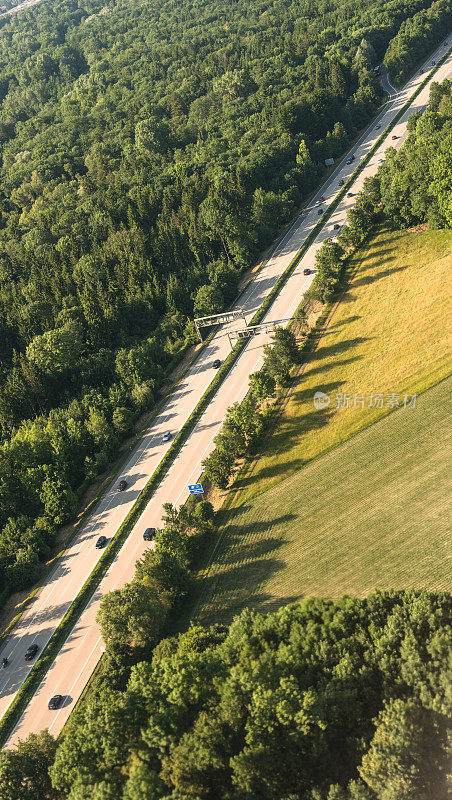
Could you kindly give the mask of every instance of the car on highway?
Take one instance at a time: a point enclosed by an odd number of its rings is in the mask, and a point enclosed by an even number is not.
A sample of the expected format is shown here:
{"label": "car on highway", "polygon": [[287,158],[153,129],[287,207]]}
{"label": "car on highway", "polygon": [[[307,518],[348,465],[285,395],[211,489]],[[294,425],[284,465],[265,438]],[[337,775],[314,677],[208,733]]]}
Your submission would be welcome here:
{"label": "car on highway", "polygon": [[322,215],[324,213],[323,209],[319,209],[318,214],[318,216]]}
{"label": "car on highway", "polygon": [[339,182],[339,187],[342,187],[344,185],[344,181],[342,178]]}
{"label": "car on highway", "polygon": [[348,165],[352,163],[355,159],[355,156],[353,155],[346,160],[346,164]]}
{"label": "car on highway", "polygon": [[378,123],[375,127],[376,130],[379,130],[381,127],[380,123],[379,125]]}
{"label": "car on highway", "polygon": [[423,74],[423,70],[420,70],[419,73],[421,76]]}
{"label": "car on highway", "polygon": [[50,710],[54,710],[58,709],[61,705],[63,701],[63,696],[59,694],[56,694],[49,700],[48,707]]}
{"label": "car on highway", "polygon": [[383,163],[384,159],[383,158],[379,158],[378,161],[378,163]]}
{"label": "car on highway", "polygon": [[220,359],[215,359],[212,365],[214,368],[218,368],[220,367],[222,362],[221,361]]}
{"label": "car on highway", "polygon": [[156,531],[156,529],[152,527],[148,527],[143,533],[143,539],[146,541],[153,541],[155,537]]}
{"label": "car on highway", "polygon": [[165,442],[169,441],[171,439],[172,435],[170,431],[166,431],[163,435],[162,439],[163,439],[164,443]]}
{"label": "car on highway", "polygon": [[334,226],[334,230],[336,230],[340,229],[341,225],[339,223],[335,223]]}
{"label": "car on highway", "polygon": [[128,485],[126,480],[124,479],[123,479],[119,482],[118,487],[118,491],[123,491],[126,489]]}
{"label": "car on highway", "polygon": [[392,135],[391,139],[393,140],[397,140],[399,137],[396,135]]}
{"label": "car on highway", "polygon": [[38,650],[38,644],[34,643],[30,645],[26,651],[25,656],[25,660],[29,661],[33,659],[36,654]]}
{"label": "car on highway", "polygon": [[107,538],[103,535],[102,535],[97,539],[96,546],[95,544],[96,549],[102,549],[107,543]]}
{"label": "car on highway", "polygon": [[348,192],[347,195],[347,197],[353,197],[354,195],[354,193],[352,192]]}
{"label": "car on highway", "polygon": [[432,61],[431,65],[434,66],[436,65],[436,62],[434,61]]}
{"label": "car on highway", "polygon": [[303,273],[303,275],[310,275],[311,273],[311,269],[307,268],[304,268]]}
{"label": "car on highway", "polygon": [[315,205],[316,207],[320,205],[321,203],[320,199],[319,201],[318,199],[315,203]]}

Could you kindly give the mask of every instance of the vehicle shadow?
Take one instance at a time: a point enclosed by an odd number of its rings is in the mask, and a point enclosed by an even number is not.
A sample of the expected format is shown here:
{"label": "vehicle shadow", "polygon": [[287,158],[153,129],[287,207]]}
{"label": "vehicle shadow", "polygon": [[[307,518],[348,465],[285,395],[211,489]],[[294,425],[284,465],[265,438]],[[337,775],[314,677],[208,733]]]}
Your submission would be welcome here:
{"label": "vehicle shadow", "polygon": [[60,708],[65,708],[72,704],[73,702],[73,698],[69,695],[64,695],[63,698]]}

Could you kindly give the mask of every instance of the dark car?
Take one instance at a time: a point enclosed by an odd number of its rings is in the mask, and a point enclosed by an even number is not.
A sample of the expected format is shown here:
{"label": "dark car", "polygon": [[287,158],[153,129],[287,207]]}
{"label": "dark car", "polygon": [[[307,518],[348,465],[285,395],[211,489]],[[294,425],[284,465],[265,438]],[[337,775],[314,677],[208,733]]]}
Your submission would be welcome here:
{"label": "dark car", "polygon": [[58,694],[54,696],[49,700],[48,707],[50,710],[54,710],[58,709],[61,705],[63,700],[63,696],[59,694]]}
{"label": "dark car", "polygon": [[341,227],[339,223],[335,223],[337,224],[334,224],[334,230],[337,230],[341,228],[339,227]]}
{"label": "dark car", "polygon": [[347,159],[346,164],[350,164],[355,160],[355,156],[353,155],[351,156]]}
{"label": "dark car", "polygon": [[434,66],[436,65],[436,62],[434,61],[433,60],[431,65]]}
{"label": "dark car", "polygon": [[25,654],[25,660],[32,660],[33,658],[36,654],[38,650],[38,646],[35,642],[28,647],[28,648]]}
{"label": "dark car", "polygon": [[348,192],[347,195],[347,197],[352,197],[355,195],[351,192]]}
{"label": "dark car", "polygon": [[155,528],[150,527],[145,530],[143,534],[143,539],[146,541],[153,541],[155,537],[156,532]]}
{"label": "dark car", "polygon": [[375,128],[377,130],[381,128],[381,125],[379,124],[377,124]]}
{"label": "dark car", "polygon": [[170,440],[172,435],[170,431],[166,431],[163,435],[163,441],[166,442]]}
{"label": "dark car", "polygon": [[396,135],[392,135],[392,140],[397,140],[398,138],[398,136]]}
{"label": "dark car", "polygon": [[423,70],[420,70],[419,73],[420,75],[423,74]]}
{"label": "dark car", "polygon": [[318,212],[318,216],[322,215],[324,213],[323,209],[319,209]]}
{"label": "dark car", "polygon": [[212,365],[215,368],[219,368],[221,365],[221,361],[219,359],[215,359]]}
{"label": "dark car", "polygon": [[119,491],[123,491],[127,488],[128,484],[127,484],[126,480],[122,479],[119,483],[118,485],[118,489]]}
{"label": "dark car", "polygon": [[103,535],[98,538],[98,539],[95,546],[97,550],[98,549],[102,549],[107,543],[107,538]]}
{"label": "dark car", "polygon": [[339,182],[339,186],[342,187],[344,185],[344,181],[342,178]]}
{"label": "dark car", "polygon": [[311,270],[309,268],[305,268],[303,271],[303,275],[309,275],[311,274]]}

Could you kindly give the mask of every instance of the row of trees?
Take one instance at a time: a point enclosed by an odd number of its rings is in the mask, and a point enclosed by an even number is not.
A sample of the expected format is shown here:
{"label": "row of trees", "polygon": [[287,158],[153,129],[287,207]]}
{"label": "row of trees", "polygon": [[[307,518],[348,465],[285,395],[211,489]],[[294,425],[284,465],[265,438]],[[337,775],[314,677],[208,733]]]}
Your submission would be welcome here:
{"label": "row of trees", "polygon": [[312,598],[265,616],[246,609],[229,626],[193,627],[182,635],[161,641],[149,659],[132,666],[129,678],[111,662],[103,684],[90,693],[71,719],[57,746],[49,735],[32,736],[16,750],[0,753],[0,794],[10,800],[133,800],[290,800],[446,800],[451,707],[448,676],[452,605],[450,595],[400,591],[374,594],[364,600],[345,597],[336,603]]}
{"label": "row of trees", "polygon": [[249,390],[243,401],[235,403],[228,409],[220,433],[214,438],[215,448],[204,461],[205,475],[215,487],[226,489],[237,460],[252,449],[262,432],[268,412],[266,401],[275,395],[276,386],[287,385],[292,367],[299,362],[299,351],[294,334],[291,330],[284,328],[277,328],[272,337],[272,343],[264,346],[264,366],[259,370],[249,376]]}
{"label": "row of trees", "polygon": [[443,39],[450,31],[452,20],[452,0],[436,0],[430,8],[421,10],[411,18],[404,21],[400,27],[398,34],[391,40],[385,53],[384,62],[388,70],[391,80],[397,85],[403,84],[417,66]]}
{"label": "row of trees", "polygon": [[132,650],[135,660],[148,656],[161,637],[170,613],[175,611],[187,593],[190,585],[190,569],[202,541],[214,528],[214,513],[211,503],[202,500],[193,506],[187,504],[176,510],[171,503],[164,504],[163,527],[156,533],[155,547],[150,547],[137,563],[133,580],[120,589],[109,592],[102,599],[97,619],[106,648],[106,664],[103,669],[109,673],[111,660],[116,663],[129,663]]}

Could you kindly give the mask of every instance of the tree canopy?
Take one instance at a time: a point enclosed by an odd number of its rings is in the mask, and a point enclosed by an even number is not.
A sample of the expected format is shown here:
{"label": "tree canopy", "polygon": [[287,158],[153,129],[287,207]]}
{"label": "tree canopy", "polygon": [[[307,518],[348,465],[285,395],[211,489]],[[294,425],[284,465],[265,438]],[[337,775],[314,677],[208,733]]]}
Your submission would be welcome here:
{"label": "tree canopy", "polygon": [[[451,637],[451,596],[412,591],[376,593],[364,600],[345,597],[336,603],[313,598],[266,615],[246,609],[227,626],[193,627],[183,634],[160,642],[151,659],[134,665],[124,688],[115,688],[115,669],[111,663],[105,675],[70,720],[54,756],[47,744],[41,760],[47,759],[53,788],[41,798],[114,798],[118,800],[256,800],[446,800],[448,744],[451,711],[448,677]],[[0,767],[0,790],[9,800],[23,800],[19,792],[4,794],[18,767],[16,753],[5,752]]]}

